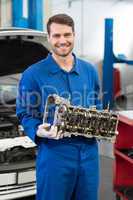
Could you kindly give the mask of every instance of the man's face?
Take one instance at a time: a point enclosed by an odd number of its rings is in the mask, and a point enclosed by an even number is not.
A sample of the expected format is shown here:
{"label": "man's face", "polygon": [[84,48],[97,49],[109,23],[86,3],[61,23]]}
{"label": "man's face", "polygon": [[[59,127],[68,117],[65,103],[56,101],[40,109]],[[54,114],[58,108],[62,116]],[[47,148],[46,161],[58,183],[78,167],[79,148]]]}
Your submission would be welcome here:
{"label": "man's face", "polygon": [[72,31],[72,27],[68,26],[69,25],[65,25],[54,23],[52,23],[50,27],[50,32],[48,38],[50,44],[53,52],[54,53],[58,56],[60,56],[64,57],[70,54],[73,48],[74,44],[74,32]]}

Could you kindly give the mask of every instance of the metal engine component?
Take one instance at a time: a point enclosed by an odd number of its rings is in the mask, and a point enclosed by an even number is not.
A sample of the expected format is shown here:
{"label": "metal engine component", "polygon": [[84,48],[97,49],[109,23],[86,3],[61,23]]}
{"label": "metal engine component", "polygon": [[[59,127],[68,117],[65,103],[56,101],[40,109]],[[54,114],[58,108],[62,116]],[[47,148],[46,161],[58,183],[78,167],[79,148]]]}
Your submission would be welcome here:
{"label": "metal engine component", "polygon": [[14,105],[13,105],[9,107],[5,107],[4,105],[0,105],[0,140],[3,139],[9,138],[13,138],[21,136],[22,136],[26,135],[24,134],[24,130],[22,130],[21,126],[20,126],[17,118],[15,114],[15,109],[16,109]]}
{"label": "metal engine component", "polygon": [[71,137],[71,135],[73,135],[78,136],[78,135],[90,138],[95,137],[99,139],[106,139],[113,140],[117,133],[118,135],[117,129],[118,119],[118,115],[115,113],[108,110],[97,110],[95,106],[88,108],[80,107],[71,105],[69,100],[62,98],[64,97],[59,97],[58,95],[52,94],[54,95],[49,95],[46,103],[43,122],[48,122],[48,118],[53,118],[53,123],[58,129],[58,133],[60,130],[60,134],[63,134],[63,137]]}
{"label": "metal engine component", "polygon": [[0,140],[0,164],[4,163],[14,163],[26,161],[33,160],[35,159],[36,151],[35,147],[36,147],[35,143],[33,143],[29,137],[25,136],[21,137],[19,137],[8,139],[4,139]]}
{"label": "metal engine component", "polygon": [[21,125],[19,125],[16,115],[15,116],[13,107],[11,107],[8,109],[1,105],[0,108],[1,108],[0,111],[0,164],[4,164],[3,165],[11,163],[21,163],[24,161],[34,160],[35,158],[36,151],[35,147],[35,143],[32,142],[29,137],[25,136],[23,128]]}

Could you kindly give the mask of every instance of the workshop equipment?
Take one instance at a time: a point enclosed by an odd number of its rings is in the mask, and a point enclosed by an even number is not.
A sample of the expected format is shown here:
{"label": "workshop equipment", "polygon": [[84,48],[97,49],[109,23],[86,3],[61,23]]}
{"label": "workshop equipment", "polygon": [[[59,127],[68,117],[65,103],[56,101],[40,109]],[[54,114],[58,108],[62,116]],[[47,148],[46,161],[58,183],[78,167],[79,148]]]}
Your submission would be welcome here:
{"label": "workshop equipment", "polygon": [[114,164],[114,190],[116,193],[116,199],[118,200],[122,199],[123,200],[132,200],[133,198],[133,110],[129,111],[120,111],[119,114],[119,119],[118,130],[119,134],[116,137],[116,139],[114,147],[114,153],[115,157]]}

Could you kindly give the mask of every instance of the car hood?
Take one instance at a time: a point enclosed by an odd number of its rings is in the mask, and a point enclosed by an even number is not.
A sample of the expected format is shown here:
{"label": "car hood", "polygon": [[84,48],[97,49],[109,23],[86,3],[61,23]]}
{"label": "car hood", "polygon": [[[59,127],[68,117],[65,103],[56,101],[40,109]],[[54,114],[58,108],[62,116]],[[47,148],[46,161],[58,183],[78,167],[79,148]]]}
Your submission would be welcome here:
{"label": "car hood", "polygon": [[39,61],[39,60],[43,59],[48,55],[49,49],[48,43],[47,41],[47,37],[46,33],[39,31],[32,30],[28,29],[0,29],[0,76],[5,75],[19,73],[23,72],[28,66]]}

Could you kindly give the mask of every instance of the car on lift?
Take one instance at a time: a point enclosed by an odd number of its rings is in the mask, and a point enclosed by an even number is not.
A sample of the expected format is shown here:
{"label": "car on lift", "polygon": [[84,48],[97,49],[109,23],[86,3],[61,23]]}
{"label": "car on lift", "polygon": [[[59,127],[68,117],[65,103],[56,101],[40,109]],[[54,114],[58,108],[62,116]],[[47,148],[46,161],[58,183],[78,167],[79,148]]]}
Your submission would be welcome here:
{"label": "car on lift", "polygon": [[36,149],[36,145],[25,134],[23,128],[19,123],[15,113],[16,105],[15,106],[18,85],[21,74],[27,67],[40,60],[45,58],[48,54],[49,50],[46,33],[39,31],[27,29],[18,29],[1,29],[0,32],[0,200],[18,199],[19,198],[34,195],[36,192],[35,160],[37,150]]}

